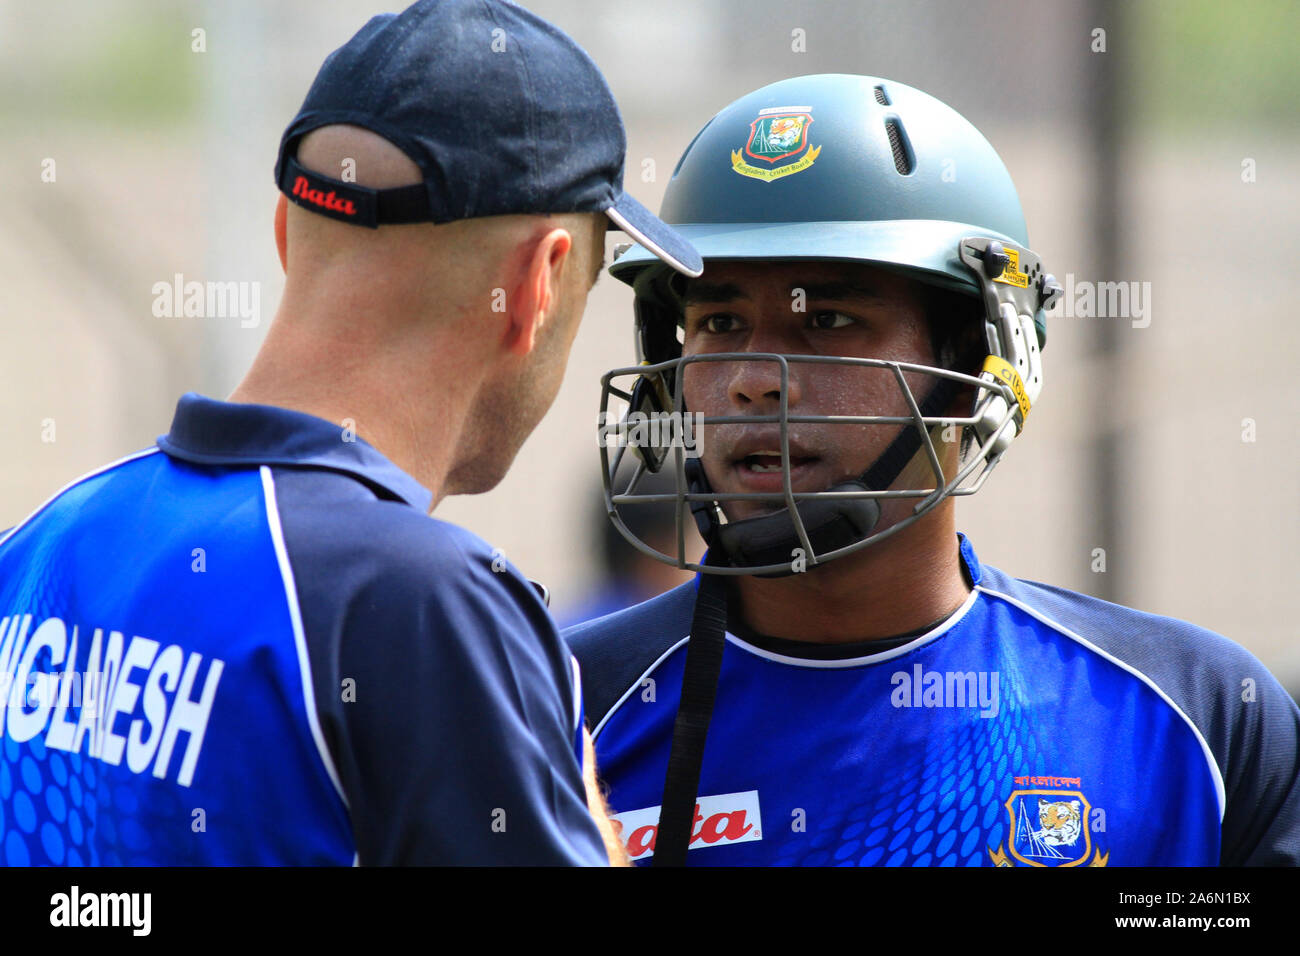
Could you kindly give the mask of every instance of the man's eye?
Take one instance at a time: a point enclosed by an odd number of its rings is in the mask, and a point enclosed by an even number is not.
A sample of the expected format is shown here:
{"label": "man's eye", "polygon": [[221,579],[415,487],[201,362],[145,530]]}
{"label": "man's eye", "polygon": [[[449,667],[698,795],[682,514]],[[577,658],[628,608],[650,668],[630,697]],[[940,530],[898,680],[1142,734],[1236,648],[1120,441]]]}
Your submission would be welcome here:
{"label": "man's eye", "polygon": [[706,316],[702,319],[700,324],[707,332],[718,334],[729,332],[734,330],[736,320],[734,316],[727,314],[714,314]]}
{"label": "man's eye", "polygon": [[815,328],[826,330],[842,328],[852,324],[854,320],[846,314],[834,311],[824,310],[813,313],[810,320]]}

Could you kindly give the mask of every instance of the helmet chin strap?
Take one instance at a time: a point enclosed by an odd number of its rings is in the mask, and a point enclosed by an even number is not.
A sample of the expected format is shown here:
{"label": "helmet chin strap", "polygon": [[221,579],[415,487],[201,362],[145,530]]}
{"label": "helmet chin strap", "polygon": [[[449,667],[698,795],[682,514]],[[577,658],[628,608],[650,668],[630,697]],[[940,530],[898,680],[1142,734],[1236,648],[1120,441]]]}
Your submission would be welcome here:
{"label": "helmet chin strap", "polygon": [[[726,523],[718,521],[715,503],[703,501],[692,504],[693,514],[701,535],[710,548],[720,550],[732,567],[782,565],[791,570],[767,573],[762,577],[782,577],[795,573],[793,557],[802,544],[787,506],[769,514]],[[872,534],[881,516],[878,498],[847,499],[808,499],[797,503],[798,514],[815,554],[825,554],[861,541]],[[864,474],[831,487],[830,492],[883,491],[891,485],[921,447],[921,438],[916,427],[906,427]],[[962,386],[954,380],[942,377],[919,407],[922,417],[935,417],[948,407]],[[698,458],[684,463],[690,492],[704,494],[712,491]]]}

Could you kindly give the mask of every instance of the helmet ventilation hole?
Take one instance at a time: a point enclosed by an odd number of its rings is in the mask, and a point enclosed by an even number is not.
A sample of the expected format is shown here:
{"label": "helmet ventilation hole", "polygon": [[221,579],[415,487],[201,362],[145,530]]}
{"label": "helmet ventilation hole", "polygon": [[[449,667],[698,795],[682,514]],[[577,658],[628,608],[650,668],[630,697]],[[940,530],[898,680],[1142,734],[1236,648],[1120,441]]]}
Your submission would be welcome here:
{"label": "helmet ventilation hole", "polygon": [[879,85],[874,88],[874,93],[875,99],[878,104],[887,106],[891,104],[883,86]]}
{"label": "helmet ventilation hole", "polygon": [[911,156],[911,152],[900,123],[895,119],[888,119],[885,125],[891,148],[896,169],[901,175],[909,175],[914,168]]}

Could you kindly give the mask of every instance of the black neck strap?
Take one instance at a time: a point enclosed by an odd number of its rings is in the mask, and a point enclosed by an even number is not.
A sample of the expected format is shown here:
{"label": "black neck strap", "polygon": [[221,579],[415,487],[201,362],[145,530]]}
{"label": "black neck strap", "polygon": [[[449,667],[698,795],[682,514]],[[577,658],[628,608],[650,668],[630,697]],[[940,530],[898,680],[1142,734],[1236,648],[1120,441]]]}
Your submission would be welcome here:
{"label": "black neck strap", "polygon": [[702,573],[694,610],[679,705],[675,719],[652,866],[685,866],[692,831],[705,743],[714,705],[723,654],[727,621],[726,581],[721,575]]}

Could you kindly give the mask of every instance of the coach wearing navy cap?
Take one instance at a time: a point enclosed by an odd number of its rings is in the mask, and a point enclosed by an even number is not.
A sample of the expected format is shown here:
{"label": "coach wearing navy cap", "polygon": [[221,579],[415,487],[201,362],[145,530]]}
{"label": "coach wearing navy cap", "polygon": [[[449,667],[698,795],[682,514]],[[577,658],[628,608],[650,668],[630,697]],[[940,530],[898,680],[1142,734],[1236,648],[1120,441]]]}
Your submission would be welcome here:
{"label": "coach wearing navy cap", "polygon": [[112,864],[603,864],[610,858],[588,801],[594,789],[584,743],[579,675],[533,585],[478,537],[429,515],[445,495],[491,490],[554,398],[612,224],[689,276],[701,269],[694,249],[621,190],[625,137],[614,100],[593,62],[565,34],[524,10],[499,0],[423,0],[402,13],[375,17],[327,60],[282,139],[275,175],[281,193],[274,231],[287,278],[279,311],[249,372],[227,403],[187,394],[158,444],[80,479],[0,539],[0,663],[21,683],[34,675],[96,675],[97,694],[52,696],[34,709],[10,707],[0,761],[14,779],[40,776],[47,800],[6,807],[5,862]]}

